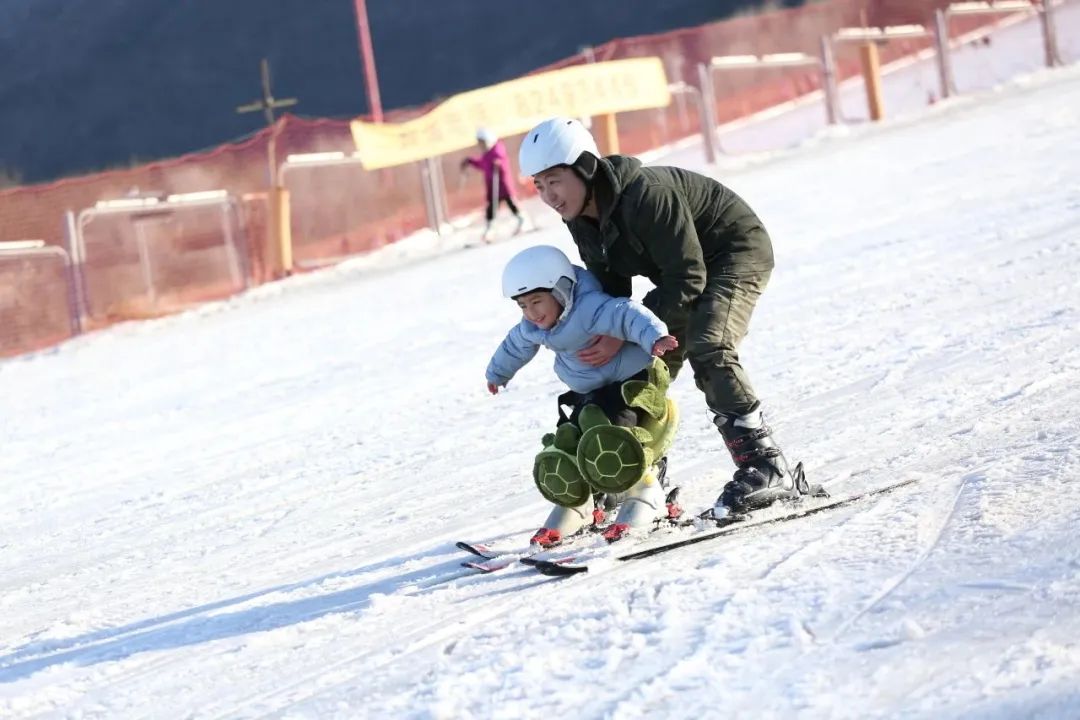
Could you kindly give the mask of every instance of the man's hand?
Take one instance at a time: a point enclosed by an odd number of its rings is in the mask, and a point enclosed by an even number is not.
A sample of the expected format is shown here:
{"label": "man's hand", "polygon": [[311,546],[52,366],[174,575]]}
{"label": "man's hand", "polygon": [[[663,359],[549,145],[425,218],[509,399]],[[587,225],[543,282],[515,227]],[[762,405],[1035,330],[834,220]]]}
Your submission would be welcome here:
{"label": "man's hand", "polygon": [[487,388],[490,394],[494,395],[499,392],[499,387],[493,383],[487,382]]}
{"label": "man's hand", "polygon": [[679,344],[675,337],[669,335],[662,337],[655,342],[652,351],[652,356],[661,357],[667,352],[678,348]]}
{"label": "man's hand", "polygon": [[577,354],[580,360],[590,366],[599,367],[609,362],[619,351],[624,344],[623,340],[614,337],[601,335],[594,337],[591,343]]}

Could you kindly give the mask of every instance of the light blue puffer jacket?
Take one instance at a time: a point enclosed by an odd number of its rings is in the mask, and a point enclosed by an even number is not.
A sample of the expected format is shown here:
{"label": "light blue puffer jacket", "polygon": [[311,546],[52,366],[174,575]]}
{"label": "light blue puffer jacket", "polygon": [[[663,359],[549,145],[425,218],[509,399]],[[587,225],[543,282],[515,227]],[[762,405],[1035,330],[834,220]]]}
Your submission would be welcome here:
{"label": "light blue puffer jacket", "polygon": [[[656,341],[667,333],[666,325],[644,306],[628,298],[616,298],[604,293],[597,278],[586,269],[574,265],[576,276],[569,309],[550,330],[544,330],[524,318],[508,334],[492,357],[486,372],[487,381],[499,386],[505,386],[518,371],[535,356],[541,345],[555,352],[555,373],[571,390],[581,393],[589,392],[607,384],[628,379],[648,366],[651,360],[651,350]],[[600,367],[589,366],[578,359],[576,353],[585,348],[596,335],[608,335],[627,341],[612,360]]]}

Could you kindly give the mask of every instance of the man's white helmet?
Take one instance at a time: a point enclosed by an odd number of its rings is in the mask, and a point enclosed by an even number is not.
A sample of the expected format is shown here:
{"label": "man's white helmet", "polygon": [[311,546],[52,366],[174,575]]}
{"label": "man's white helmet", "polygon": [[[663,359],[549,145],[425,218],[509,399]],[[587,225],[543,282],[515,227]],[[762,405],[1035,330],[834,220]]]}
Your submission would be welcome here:
{"label": "man's white helmet", "polygon": [[534,176],[557,165],[573,165],[584,152],[588,152],[597,158],[601,157],[595,141],[589,132],[578,120],[565,117],[554,117],[542,122],[530,131],[523,140],[519,152],[519,165],[523,175]]}
{"label": "man's white helmet", "polygon": [[476,137],[477,141],[483,143],[488,148],[492,148],[497,141],[497,137],[487,128],[481,127],[476,132]]}
{"label": "man's white helmet", "polygon": [[[575,272],[569,259],[561,250],[552,246],[541,245],[528,248],[515,255],[504,268],[502,279],[503,296],[511,299],[528,292],[540,289],[553,291],[560,285],[560,291],[567,286],[566,282],[559,284],[560,279],[566,278],[571,286],[575,279]],[[564,306],[567,304],[562,292],[557,292],[556,296]]]}

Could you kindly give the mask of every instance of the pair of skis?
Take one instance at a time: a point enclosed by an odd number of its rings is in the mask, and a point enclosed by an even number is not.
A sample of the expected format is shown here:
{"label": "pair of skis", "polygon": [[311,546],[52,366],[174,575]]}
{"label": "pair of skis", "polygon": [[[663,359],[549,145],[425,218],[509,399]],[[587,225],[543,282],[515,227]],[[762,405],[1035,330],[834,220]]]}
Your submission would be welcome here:
{"label": "pair of skis", "polygon": [[[641,559],[759,527],[776,524],[813,515],[829,510],[853,504],[868,498],[889,493],[917,482],[912,478],[818,504],[801,504],[791,511],[778,516],[755,521],[751,514],[735,514],[714,520],[717,529],[674,540],[615,556],[613,561],[624,562]],[[573,556],[554,559],[542,559],[536,556],[547,551],[500,552],[483,545],[458,542],[457,547],[482,559],[462,564],[484,572],[492,572],[519,563],[527,565],[544,575],[553,576],[565,576],[589,572],[588,563],[575,563]]]}
{"label": "pair of skis", "polygon": [[[462,567],[470,568],[484,574],[495,572],[519,564],[529,564],[538,556],[557,551],[565,551],[576,543],[587,538],[596,538],[596,533],[587,532],[579,535],[572,536],[562,543],[548,547],[531,546],[515,550],[502,550],[482,544],[459,541],[455,543],[456,547],[476,557],[461,563]],[[551,559],[554,564],[563,560]]]}

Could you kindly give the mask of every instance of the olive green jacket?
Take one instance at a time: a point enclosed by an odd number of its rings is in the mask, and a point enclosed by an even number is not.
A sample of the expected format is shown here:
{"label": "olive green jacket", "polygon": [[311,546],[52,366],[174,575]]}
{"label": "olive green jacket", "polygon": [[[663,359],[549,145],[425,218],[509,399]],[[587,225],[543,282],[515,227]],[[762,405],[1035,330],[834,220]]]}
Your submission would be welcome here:
{"label": "olive green jacket", "polygon": [[708,274],[750,274],[770,271],[774,264],[771,240],[758,217],[736,193],[709,177],[675,167],[644,167],[636,158],[614,155],[600,159],[593,186],[600,217],[599,221],[581,216],[567,223],[584,263],[600,280],[604,290],[614,296],[630,297],[632,276],[646,276],[658,287],[646,297],[645,304],[667,323],[679,325],[689,311],[689,305],[702,293]]}

